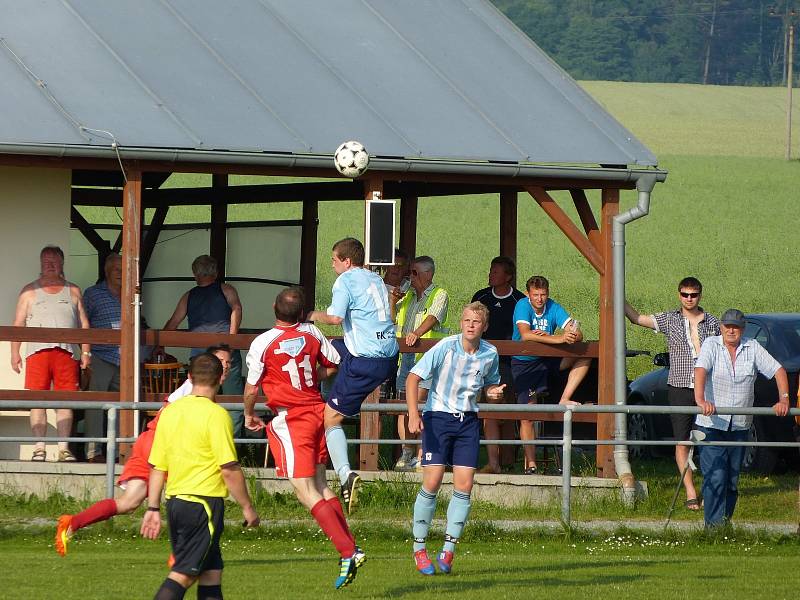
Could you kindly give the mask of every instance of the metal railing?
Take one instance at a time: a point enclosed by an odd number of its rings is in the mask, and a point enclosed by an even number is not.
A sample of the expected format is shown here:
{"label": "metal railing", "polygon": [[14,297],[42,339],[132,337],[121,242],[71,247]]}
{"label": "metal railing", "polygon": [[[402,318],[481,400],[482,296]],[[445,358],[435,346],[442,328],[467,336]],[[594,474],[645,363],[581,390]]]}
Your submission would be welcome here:
{"label": "metal railing", "polygon": [[[574,413],[610,413],[667,415],[672,414],[700,414],[700,409],[696,407],[629,405],[589,405],[567,406],[559,405],[479,404],[480,412],[515,413],[563,413],[563,435],[561,439],[511,440],[480,440],[481,445],[529,445],[562,447],[562,478],[561,487],[562,503],[561,518],[564,525],[569,528],[571,522],[572,448],[578,446],[622,445],[631,446],[727,446],[800,448],[800,442],[727,442],[723,441],[703,442],[663,440],[574,440],[572,430]],[[0,410],[27,410],[33,408],[54,409],[58,408],[79,409],[99,409],[108,412],[107,436],[103,437],[54,437],[42,438],[27,436],[0,436],[0,443],[33,443],[42,441],[59,442],[106,442],[106,496],[112,498],[114,494],[114,480],[117,448],[119,443],[132,443],[136,438],[117,437],[118,415],[119,410],[158,410],[164,403],[148,402],[23,401],[0,400]],[[728,415],[775,416],[774,411],[767,407],[733,408],[719,407],[716,414]],[[406,403],[365,404],[361,406],[362,412],[393,413],[406,410]],[[376,445],[409,444],[420,444],[419,440],[371,439],[349,439],[348,444],[372,444]],[[236,438],[236,443],[266,444],[266,439]],[[241,409],[241,405],[234,403],[220,403],[222,407],[228,409]],[[800,409],[792,408],[788,414],[794,416],[800,415]]]}

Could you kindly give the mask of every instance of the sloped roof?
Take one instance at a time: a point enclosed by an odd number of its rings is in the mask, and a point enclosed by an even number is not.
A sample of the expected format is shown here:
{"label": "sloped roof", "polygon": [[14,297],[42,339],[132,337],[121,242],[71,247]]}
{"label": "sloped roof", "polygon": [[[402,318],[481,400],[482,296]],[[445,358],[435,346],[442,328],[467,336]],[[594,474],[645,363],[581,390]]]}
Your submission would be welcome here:
{"label": "sloped roof", "polygon": [[349,138],[361,141],[373,157],[401,157],[423,161],[477,161],[474,166],[507,163],[654,166],[657,159],[491,4],[483,0],[225,0],[137,0],[133,2],[105,2],[97,0],[0,0],[0,77],[4,90],[0,97],[0,152],[96,156],[108,151],[113,137],[128,157],[153,156],[156,151],[184,151],[183,158],[233,153],[251,161],[270,156],[331,156],[338,145]]}

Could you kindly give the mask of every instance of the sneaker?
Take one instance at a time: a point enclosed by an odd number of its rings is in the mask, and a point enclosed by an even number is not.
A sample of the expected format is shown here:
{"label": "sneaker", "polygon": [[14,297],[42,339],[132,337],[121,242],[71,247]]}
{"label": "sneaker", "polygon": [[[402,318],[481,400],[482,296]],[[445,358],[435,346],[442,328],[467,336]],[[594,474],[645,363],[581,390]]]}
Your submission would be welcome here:
{"label": "sneaker", "polygon": [[63,515],[58,519],[55,537],[55,548],[57,553],[61,556],[65,556],[67,553],[67,546],[72,533],[71,528],[72,515]]}
{"label": "sneaker", "polygon": [[427,576],[431,576],[435,574],[435,569],[433,563],[428,557],[427,550],[424,548],[415,552],[414,553],[414,558],[417,571],[422,574]]}
{"label": "sneaker", "polygon": [[440,572],[444,574],[449,574],[452,569],[452,564],[454,557],[454,552],[442,550],[438,555],[436,560],[439,568]]}
{"label": "sneaker", "polygon": [[358,546],[356,546],[354,557],[357,568],[361,568],[366,561],[367,557],[364,551]]}
{"label": "sneaker", "polygon": [[409,467],[409,463],[413,457],[411,451],[407,450],[403,450],[402,454],[397,461],[394,466],[394,470],[399,471],[406,471]]}
{"label": "sneaker", "polygon": [[335,581],[335,589],[340,589],[350,584],[355,578],[357,573],[356,554],[349,558],[340,558],[340,568],[339,575]]}
{"label": "sneaker", "polygon": [[347,507],[348,514],[352,514],[357,503],[358,495],[358,489],[362,480],[357,473],[351,472],[348,477],[347,481],[341,487],[340,491],[344,505]]}
{"label": "sneaker", "polygon": [[416,455],[408,462],[408,471],[413,471],[422,472],[422,462]]}

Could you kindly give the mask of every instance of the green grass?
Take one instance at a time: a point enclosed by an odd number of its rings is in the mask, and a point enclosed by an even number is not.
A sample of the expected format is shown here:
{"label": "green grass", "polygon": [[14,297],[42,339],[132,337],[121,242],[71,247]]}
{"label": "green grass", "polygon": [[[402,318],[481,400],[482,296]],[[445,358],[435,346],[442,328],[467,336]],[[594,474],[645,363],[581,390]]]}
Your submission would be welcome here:
{"label": "green grass", "polygon": [[[796,596],[796,579],[791,568],[800,555],[798,539],[749,534],[733,531],[715,536],[651,536],[621,530],[612,535],[577,534],[570,537],[554,537],[532,530],[502,532],[473,521],[464,532],[452,575],[424,578],[414,572],[407,532],[391,528],[355,530],[369,557],[353,585],[340,594],[355,598],[427,598],[436,593],[468,599],[549,597],[563,599],[597,597],[669,599],[676,598],[790,598]],[[75,538],[65,558],[55,555],[49,530],[41,530],[3,536],[0,557],[4,566],[4,599],[67,598],[95,599],[152,597],[166,574],[165,560],[170,550],[164,536],[155,543],[139,539],[133,528],[126,531],[95,532]],[[331,593],[338,562],[329,543],[316,528],[274,526],[256,531],[243,531],[229,525],[223,539],[223,552],[226,564],[224,590],[227,598],[319,598]],[[438,549],[441,532],[433,532],[430,549]]]}

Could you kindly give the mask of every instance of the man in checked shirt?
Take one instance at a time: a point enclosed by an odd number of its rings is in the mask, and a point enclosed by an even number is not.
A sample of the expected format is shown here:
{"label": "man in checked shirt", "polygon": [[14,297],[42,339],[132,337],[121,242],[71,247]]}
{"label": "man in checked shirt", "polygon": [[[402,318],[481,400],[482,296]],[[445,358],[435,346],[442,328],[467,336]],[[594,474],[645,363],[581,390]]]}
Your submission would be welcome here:
{"label": "man in checked shirt", "polygon": [[[652,329],[667,336],[670,361],[668,380],[668,401],[671,406],[695,406],[694,395],[694,369],[696,360],[703,342],[708,337],[721,335],[719,322],[713,315],[705,313],[699,303],[702,295],[702,283],[694,277],[686,277],[679,282],[678,289],[680,307],[674,310],[647,315],[642,315],[626,302],[625,313],[628,319],[634,324]],[[687,441],[694,422],[695,414],[670,414],[675,441]],[[686,507],[690,510],[700,510],[700,504],[694,484],[692,470],[687,468],[683,481],[686,492]],[[687,463],[689,447],[679,445],[675,446],[675,458],[679,473],[683,471]]]}

